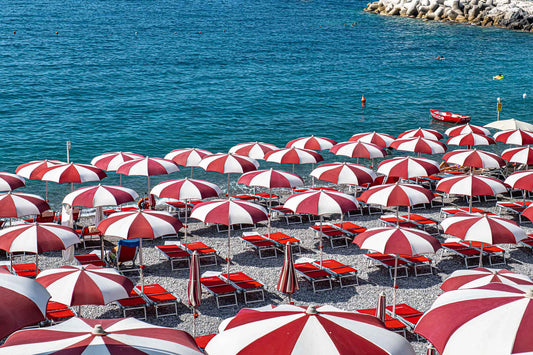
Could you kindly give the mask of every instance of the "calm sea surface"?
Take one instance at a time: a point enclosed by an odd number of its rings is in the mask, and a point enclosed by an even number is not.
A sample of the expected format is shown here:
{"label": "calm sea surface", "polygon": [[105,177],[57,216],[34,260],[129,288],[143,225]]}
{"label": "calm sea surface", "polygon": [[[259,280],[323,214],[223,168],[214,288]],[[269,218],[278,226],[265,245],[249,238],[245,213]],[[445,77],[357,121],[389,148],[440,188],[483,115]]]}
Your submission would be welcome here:
{"label": "calm sea surface", "polygon": [[[292,138],[315,134],[345,141],[354,133],[375,130],[396,135],[407,129],[419,127],[448,128],[430,121],[429,108],[435,108],[472,115],[472,123],[485,124],[496,119],[496,98],[501,96],[503,103],[502,119],[513,118],[533,122],[533,38],[531,34],[488,28],[427,22],[403,18],[382,17],[362,12],[367,1],[295,1],[267,0],[254,2],[226,1],[115,1],[82,2],[58,1],[3,1],[0,28],[0,118],[1,122],[0,171],[14,171],[19,164],[38,159],[66,159],[65,141],[72,141],[71,160],[88,164],[91,158],[104,152],[120,150],[161,157],[173,149],[194,146],[218,152],[244,141],[263,141],[282,146]],[[146,177],[124,177],[124,184],[146,192]],[[71,186],[50,183],[55,194],[50,201],[57,204]],[[30,180],[27,188],[20,191],[44,194],[44,183]],[[215,173],[202,173],[198,168],[196,176],[223,184],[225,177]],[[180,174],[152,178],[152,185],[164,179],[183,177],[191,172],[185,167]],[[111,172],[105,183],[118,183],[118,177]],[[311,167],[298,167],[296,171],[306,176]],[[361,94],[367,98],[367,108],[361,109]],[[496,74],[504,74],[504,81],[491,80]],[[327,161],[333,161],[334,156],[326,152]],[[435,60],[436,55],[444,56],[446,60]],[[262,162],[262,167],[276,166]]]}

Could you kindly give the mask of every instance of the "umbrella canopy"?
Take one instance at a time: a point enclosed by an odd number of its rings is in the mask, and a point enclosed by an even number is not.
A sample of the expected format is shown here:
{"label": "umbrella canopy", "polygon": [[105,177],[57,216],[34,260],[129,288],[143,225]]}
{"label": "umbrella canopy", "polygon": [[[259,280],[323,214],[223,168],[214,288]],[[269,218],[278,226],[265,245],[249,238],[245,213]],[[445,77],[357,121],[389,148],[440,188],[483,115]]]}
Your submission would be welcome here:
{"label": "umbrella canopy", "polygon": [[424,176],[429,176],[437,173],[440,171],[439,164],[435,161],[423,158],[407,157],[401,157],[397,158],[389,159],[381,162],[378,167],[377,172],[387,176],[404,178],[405,179]]}
{"label": "umbrella canopy", "polygon": [[384,148],[389,147],[392,142],[394,141],[395,137],[387,134],[382,133],[378,133],[374,131],[374,132],[361,133],[353,135],[348,141],[360,141],[366,143],[372,143]]}
{"label": "umbrella canopy", "polygon": [[333,214],[340,214],[357,209],[359,205],[355,197],[341,192],[324,190],[319,190],[317,191],[310,191],[294,194],[288,197],[283,206],[284,207],[289,209],[296,213],[306,213],[321,216]]}
{"label": "umbrella canopy", "polygon": [[524,354],[533,352],[533,344],[531,340],[531,320],[533,316],[533,292],[531,287],[523,287],[519,288],[497,283],[493,283],[478,288],[470,289],[463,289],[446,292],[438,297],[429,310],[424,314],[416,325],[415,332],[421,335],[432,343],[441,355],[462,354],[481,354],[488,355],[511,354]]}
{"label": "umbrella canopy", "polygon": [[331,164],[324,164],[319,166],[312,171],[310,175],[320,180],[331,182],[336,184],[361,185],[373,182],[376,176],[375,172],[373,170],[358,164],[346,163],[333,163]]}
{"label": "umbrella canopy", "polygon": [[298,279],[294,265],[291,242],[285,245],[284,261],[277,285],[276,289],[281,292],[288,295],[289,303],[291,303],[290,299],[292,294],[299,289]]}
{"label": "umbrella canopy", "polygon": [[513,173],[505,179],[504,183],[508,185],[512,188],[516,188],[531,191],[533,192],[533,170],[527,170],[525,171],[518,171]]}
{"label": "umbrella canopy", "polygon": [[448,139],[447,144],[450,145],[459,145],[457,146],[465,145],[469,146],[482,145],[488,145],[495,144],[494,139],[488,136],[474,133],[465,134],[454,136]]}
{"label": "umbrella canopy", "polygon": [[298,175],[283,171],[270,169],[268,170],[262,170],[252,171],[244,174],[239,178],[238,182],[249,186],[255,186],[269,188],[269,189],[276,188],[291,188],[305,185],[303,181]]}
{"label": "umbrella canopy", "polygon": [[316,163],[323,160],[323,157],[319,154],[312,150],[296,148],[292,148],[286,148],[275,150],[270,152],[265,155],[265,160],[269,162],[273,162],[283,164],[307,164]]}
{"label": "umbrella canopy", "polygon": [[441,154],[446,152],[447,148],[445,144],[436,140],[429,139],[421,137],[406,137],[402,138],[398,138],[391,143],[390,147],[402,151],[406,151],[418,153],[431,154]]}
{"label": "umbrella canopy", "polygon": [[179,171],[179,169],[175,162],[171,160],[159,158],[143,157],[145,158],[127,161],[123,163],[118,167],[116,171],[118,174],[122,174],[130,176],[143,176],[164,175]]}
{"label": "umbrella canopy", "polygon": [[439,140],[443,138],[443,135],[439,132],[435,130],[431,129],[421,128],[416,128],[418,129],[409,130],[402,133],[397,137],[400,138],[407,138],[420,137],[433,140]]}
{"label": "umbrella canopy", "polygon": [[246,143],[241,143],[234,146],[230,148],[229,153],[245,156],[258,160],[264,159],[265,154],[273,150],[279,149],[275,145],[261,142],[248,142]]}
{"label": "umbrella canopy", "polygon": [[19,193],[13,193],[9,192],[9,193],[0,194],[0,217],[21,217],[31,215],[38,215],[51,208],[50,207],[47,202],[39,196],[31,194]]}
{"label": "umbrella canopy", "polygon": [[336,155],[343,156],[347,156],[353,158],[364,158],[368,159],[381,158],[385,157],[387,154],[385,149],[375,144],[371,143],[367,143],[360,141],[349,141],[347,142],[342,142],[337,144],[330,149],[330,152]]}
{"label": "umbrella canopy", "polygon": [[46,251],[63,250],[80,242],[78,235],[72,228],[52,223],[35,223],[31,224],[21,224],[6,228],[0,230],[0,249],[10,253],[17,252],[41,253]]}
{"label": "umbrella canopy", "polygon": [[25,182],[24,178],[16,174],[9,173],[5,172],[0,172],[0,191],[2,192],[7,191],[11,191],[18,188],[25,186]]}
{"label": "umbrella canopy", "polygon": [[198,355],[204,354],[197,347],[193,338],[187,333],[180,330],[153,325],[133,318],[101,319],[93,319],[73,318],[61,323],[50,327],[25,330],[12,334],[0,348],[0,353],[22,354],[39,353],[113,354],[165,354]]}
{"label": "umbrella canopy", "polygon": [[66,164],[55,165],[41,171],[37,176],[44,181],[50,181],[58,183],[80,183],[92,181],[100,181],[108,175],[101,169],[91,165],[74,163],[64,163]]}
{"label": "umbrella canopy", "polygon": [[67,204],[71,206],[90,207],[115,206],[125,203],[135,201],[139,196],[134,190],[120,186],[104,185],[99,185],[95,186],[85,187],[76,190],[73,192],[65,196],[62,203]]}
{"label": "umbrella canopy", "polygon": [[437,191],[445,192],[449,194],[453,194],[469,196],[478,196],[489,195],[494,196],[501,193],[505,193],[507,189],[503,182],[497,179],[480,175],[461,175],[463,174],[446,178],[439,181],[436,187]]}
{"label": "umbrella canopy", "polygon": [[519,129],[512,129],[514,130],[509,130],[497,132],[494,136],[494,139],[497,141],[508,144],[521,145],[533,144],[533,132]]}
{"label": "umbrella canopy", "polygon": [[222,192],[218,185],[204,180],[193,179],[185,178],[186,179],[169,180],[160,183],[153,188],[150,193],[160,198],[168,198],[185,201],[188,200],[200,200],[212,197],[218,197]]}
{"label": "umbrella canopy", "polygon": [[514,130],[519,129],[527,131],[533,131],[533,124],[532,124],[514,119],[510,119],[506,120],[502,120],[494,121],[484,126],[485,127],[492,128],[500,130]]}
{"label": "umbrella canopy", "polygon": [[396,183],[392,184],[387,184],[374,186],[363,192],[359,198],[362,201],[369,204],[375,204],[383,206],[412,206],[418,204],[430,203],[435,196],[431,191],[419,185],[413,184]]}
{"label": "umbrella canopy", "polygon": [[128,298],[133,288],[133,283],[126,277],[119,274],[118,271],[112,268],[102,268],[91,265],[79,266],[74,266],[66,265],[59,268],[44,270],[37,276],[36,280],[47,289],[51,296],[51,300],[70,306],[83,305],[104,305],[119,299]]}
{"label": "umbrella canopy", "polygon": [[459,289],[467,289],[479,287],[492,283],[499,283],[514,286],[528,285],[533,286],[533,281],[528,276],[520,274],[504,269],[483,268],[479,268],[464,270],[456,270],[441,284],[440,288],[446,292]]}
{"label": "umbrella canopy", "polygon": [[482,169],[495,168],[499,168],[505,165],[505,161],[497,155],[493,153],[486,152],[482,150],[472,149],[465,150],[457,150],[447,153],[443,156],[443,160],[447,162],[452,164],[456,164],[460,166],[473,167]]}
{"label": "umbrella canopy", "polygon": [[91,161],[91,165],[95,166],[101,169],[108,171],[116,171],[121,164],[127,161],[141,159],[145,157],[142,155],[129,152],[108,152],[95,157]]}
{"label": "umbrella canopy", "polygon": [[522,213],[523,216],[527,218],[531,221],[533,222],[533,206],[529,206],[531,207],[526,208]]}
{"label": "umbrella canopy", "polygon": [[385,254],[392,254],[414,255],[430,253],[435,253],[441,246],[438,240],[426,232],[422,230],[411,228],[402,228],[398,227],[381,227],[368,229],[364,232],[357,235],[354,239],[353,243],[358,245],[362,249],[373,250]]}
{"label": "umbrella canopy", "polygon": [[62,165],[66,163],[56,160],[39,160],[37,161],[31,161],[31,162],[19,165],[16,170],[16,174],[25,178],[30,179],[40,179],[42,172],[53,166]]}
{"label": "umbrella canopy", "polygon": [[377,355],[390,354],[414,355],[414,351],[409,343],[401,336],[387,330],[382,322],[373,316],[359,313],[344,311],[333,306],[307,307],[288,305],[281,305],[274,308],[258,310],[248,309],[242,309],[232,320],[222,324],[226,325],[207,345],[206,352],[211,355],[240,354],[277,354],[281,355],[296,354],[306,354],[310,355],[321,354],[347,354],[354,353],[354,349],[361,353]]}
{"label": "umbrella canopy", "polygon": [[213,155],[210,151],[205,150],[196,148],[183,148],[174,150],[169,153],[163,158],[174,161],[177,165],[191,167],[199,166],[200,161],[207,155]]}
{"label": "umbrella canopy", "polygon": [[510,162],[528,165],[533,165],[533,148],[526,146],[528,147],[512,148],[504,150],[502,154],[502,158]]}
{"label": "umbrella canopy", "polygon": [[326,150],[332,148],[337,142],[332,139],[322,137],[318,137],[313,135],[308,137],[303,137],[292,140],[287,143],[286,146],[288,148],[294,147],[295,148],[315,150]]}
{"label": "umbrella canopy", "polygon": [[2,300],[2,307],[0,307],[0,316],[2,320],[0,323],[0,338],[4,338],[13,332],[26,326],[34,325],[45,320],[46,308],[50,295],[46,289],[40,284],[32,279],[13,275],[8,272],[0,272],[0,297]]}
{"label": "umbrella canopy", "polygon": [[450,128],[445,131],[445,134],[450,137],[453,137],[461,135],[470,133],[474,133],[480,135],[489,135],[490,133],[489,129],[484,128],[481,126],[469,124],[463,124],[465,125],[460,125],[453,127]]}
{"label": "umbrella canopy", "polygon": [[124,239],[133,239],[137,238],[146,239],[154,239],[166,235],[176,235],[183,226],[179,220],[166,212],[160,211],[143,210],[141,211],[136,211],[118,212],[114,213],[99,223],[97,227],[100,232],[106,236],[116,237]]}
{"label": "umbrella canopy", "polygon": [[211,155],[205,156],[199,164],[200,167],[207,171],[213,171],[221,173],[244,173],[249,171],[256,170],[259,166],[259,164],[256,160],[249,157],[231,153],[218,153]]}

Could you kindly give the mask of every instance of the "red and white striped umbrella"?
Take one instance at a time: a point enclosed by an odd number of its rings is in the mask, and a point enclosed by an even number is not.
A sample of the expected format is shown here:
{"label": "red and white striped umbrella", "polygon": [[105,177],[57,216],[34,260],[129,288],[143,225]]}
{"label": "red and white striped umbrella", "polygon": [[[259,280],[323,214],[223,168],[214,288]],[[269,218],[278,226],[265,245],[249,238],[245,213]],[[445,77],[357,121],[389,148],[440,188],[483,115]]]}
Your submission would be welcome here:
{"label": "red and white striped umbrella", "polygon": [[525,147],[505,149],[502,154],[502,158],[510,162],[522,164],[527,165],[533,165],[533,148],[527,146]]}
{"label": "red and white striped umbrella", "polygon": [[208,155],[212,155],[213,154],[209,151],[197,148],[183,148],[174,150],[167,154],[164,158],[168,160],[173,160],[177,164],[181,166],[193,167],[198,166],[200,162],[204,157]]}
{"label": "red and white striped umbrella", "polygon": [[[54,160],[41,160],[39,161],[34,161],[27,163],[19,165],[16,170],[17,174],[27,179],[40,179],[43,171],[53,166],[62,165],[66,163],[60,161]],[[48,181],[46,181],[46,189],[45,198],[48,202]]]}
{"label": "red and white striped umbrella", "polygon": [[301,149],[320,150],[326,150],[331,148],[337,143],[335,140],[323,137],[313,136],[299,138],[289,141],[286,145],[287,148],[292,148],[292,147]]}
{"label": "red and white striped umbrella", "polygon": [[389,147],[392,142],[394,141],[395,137],[387,134],[382,133],[378,133],[374,131],[374,132],[361,133],[353,135],[348,141],[360,141],[366,143],[372,143],[384,148]]}
{"label": "red and white striped umbrella", "polygon": [[256,170],[259,166],[259,164],[256,160],[249,157],[231,153],[218,153],[211,155],[205,156],[199,164],[200,167],[207,171],[213,171],[221,173],[244,173],[249,171]]}
{"label": "red and white striped umbrella", "polygon": [[438,297],[429,310],[424,314],[416,325],[415,332],[430,341],[441,355],[466,354],[481,354],[488,355],[511,354],[528,354],[533,352],[533,343],[531,339],[531,320],[533,316],[533,291],[531,287],[514,287],[502,284],[494,283],[482,287],[470,289],[463,289],[446,292]]}
{"label": "red and white striped umbrella", "polygon": [[497,155],[493,153],[487,152],[482,150],[472,149],[467,149],[465,150],[457,150],[449,152],[444,155],[442,159],[451,164],[456,164],[460,166],[473,167],[483,169],[495,168],[499,168],[505,165],[505,161]]}
{"label": "red and white striped umbrella", "polygon": [[527,218],[531,221],[533,222],[533,206],[531,206],[527,208],[522,212],[522,216],[526,217]]}
{"label": "red and white striped umbrella", "polygon": [[193,338],[185,331],[153,325],[131,317],[129,318],[103,319],[93,319],[73,318],[59,324],[48,327],[19,331],[10,336],[0,348],[0,353],[23,354],[34,354],[38,353],[55,354],[65,353],[88,354],[166,354],[199,355],[203,354],[197,347]]}
{"label": "red and white striped umbrella", "polygon": [[78,235],[72,228],[52,223],[34,223],[30,224],[21,224],[6,228],[0,230],[0,249],[10,253],[17,252],[41,253],[48,251],[63,250],[80,242]]}
{"label": "red and white striped umbrella", "polygon": [[494,139],[488,136],[472,133],[468,133],[449,138],[447,142],[448,145],[459,145],[457,146],[465,145],[469,146],[484,145],[490,145],[495,144]]}
{"label": "red and white striped umbrella", "polygon": [[11,191],[18,188],[25,186],[25,182],[24,178],[16,174],[9,173],[5,172],[0,172],[0,191],[4,192],[5,191]]}
{"label": "red and white striped umbrella", "polygon": [[319,154],[312,150],[307,149],[293,148],[284,148],[282,149],[275,150],[266,154],[264,159],[269,162],[273,162],[283,164],[303,164],[313,164],[322,161],[323,157]]}
{"label": "red and white striped umbrella", "polygon": [[50,181],[58,183],[80,183],[92,181],[100,181],[108,175],[101,169],[91,165],[74,163],[66,163],[60,165],[52,166],[40,172],[37,176],[44,181]]}
{"label": "red and white striped umbrella", "polygon": [[65,196],[62,202],[63,204],[67,204],[71,206],[90,207],[115,206],[125,203],[135,201],[139,196],[134,190],[120,186],[104,185],[98,185],[96,186],[92,186],[80,188],[72,192]]}
{"label": "red and white striped umbrella", "polygon": [[142,155],[129,152],[108,152],[95,157],[91,161],[91,165],[107,171],[116,171],[121,164],[127,161],[141,159],[145,157]]}
{"label": "red and white striped umbrella", "polygon": [[375,172],[373,170],[358,164],[346,163],[333,163],[331,164],[324,164],[319,166],[312,171],[310,175],[320,180],[331,182],[336,184],[361,185],[373,182],[376,176]]}
{"label": "red and white striped umbrella", "polygon": [[276,289],[281,292],[288,295],[289,301],[289,305],[291,302],[291,296],[295,291],[299,290],[298,278],[295,270],[291,243],[287,243],[285,246],[284,261],[277,285]]}
{"label": "red and white striped umbrella", "polygon": [[97,227],[100,232],[106,236],[116,237],[124,239],[133,239],[137,238],[146,239],[153,239],[167,235],[176,235],[183,226],[179,220],[168,213],[163,211],[141,210],[137,211],[118,212],[114,213],[99,223]]}
{"label": "red and white striped umbrella", "polygon": [[[0,309],[0,337],[4,338],[13,332],[26,326],[34,325],[45,320],[46,308],[50,295],[44,287],[33,279],[13,275],[7,271],[0,271],[0,298],[2,302]],[[10,352],[14,354],[17,352]]]}
{"label": "red and white striped umbrella", "polygon": [[171,160],[159,158],[145,157],[146,158],[132,160],[124,162],[118,167],[116,171],[118,174],[122,174],[130,176],[143,176],[164,175],[179,171],[177,164]]}
{"label": "red and white striped umbrella", "polygon": [[78,266],[65,265],[59,268],[44,270],[37,276],[36,281],[45,287],[51,296],[51,300],[70,306],[91,305],[104,305],[119,299],[128,298],[134,286],[131,280],[124,276],[120,275],[117,269],[96,267],[92,265]]}
{"label": "red and white striped umbrella", "polygon": [[346,142],[342,142],[337,144],[330,149],[330,152],[336,155],[347,156],[353,158],[364,158],[368,159],[381,158],[385,157],[387,154],[385,149],[375,144],[371,143],[367,143],[360,141],[350,141]]}
{"label": "red and white striped umbrella", "polygon": [[245,143],[241,143],[234,146],[230,148],[229,153],[245,156],[258,160],[264,159],[264,155],[270,151],[278,149],[275,145],[261,142],[247,142]]}
{"label": "red and white striped umbrella", "polygon": [[410,137],[405,138],[399,138],[395,140],[391,143],[390,147],[402,151],[406,151],[418,153],[431,154],[441,154],[446,152],[447,148],[445,144],[436,140],[433,140],[421,137]]}
{"label": "red and white striped umbrella", "polygon": [[21,217],[31,215],[38,215],[51,208],[50,207],[47,202],[39,196],[31,194],[7,192],[9,193],[0,194],[0,217]]}
{"label": "red and white striped umbrella", "polygon": [[533,144],[533,132],[523,130],[519,129],[513,130],[507,130],[498,132],[494,135],[494,139],[497,141],[508,144],[520,145],[524,145]]}
{"label": "red and white striped umbrella", "polygon": [[399,157],[386,160],[381,162],[378,167],[377,172],[390,177],[398,177],[406,179],[425,176],[429,176],[440,172],[439,164],[435,161],[426,158],[408,157]]}
{"label": "red and white striped umbrella", "polygon": [[407,138],[420,137],[433,140],[439,140],[443,138],[443,135],[439,132],[435,130],[431,129],[421,128],[416,128],[418,129],[414,129],[406,131],[402,133],[397,137],[400,138]]}
{"label": "red and white striped umbrella", "polygon": [[413,205],[430,203],[435,196],[431,191],[419,185],[414,184],[394,183],[374,186],[363,192],[359,198],[362,201],[369,204],[375,204],[383,206],[413,206]]}
{"label": "red and white striped umbrella", "polygon": [[195,320],[198,316],[197,308],[200,306],[201,302],[202,292],[202,288],[200,280],[200,263],[198,253],[197,251],[194,251],[190,261],[190,270],[188,282],[187,287],[187,293],[188,303],[193,309],[193,336],[196,336],[196,324]]}
{"label": "red and white striped umbrella", "polygon": [[473,133],[481,135],[489,135],[490,131],[487,129],[481,126],[469,124],[463,124],[465,125],[460,125],[453,127],[450,128],[445,131],[445,134],[450,137],[453,137],[465,134],[472,133]]}
{"label": "red and white striped umbrella", "polygon": [[505,179],[504,183],[508,185],[512,188],[516,188],[531,191],[533,192],[533,170],[527,170],[525,171],[518,171],[513,173]]}
{"label": "red and white striped umbrella", "polygon": [[392,354],[415,355],[414,350],[405,338],[386,329],[383,323],[373,316],[359,313],[344,311],[332,306],[308,307],[289,305],[280,305],[274,308],[258,310],[250,309],[241,309],[234,318],[222,325],[219,333],[208,344],[205,350],[211,355],[248,354],[277,354],[281,355],[300,354],[314,355],[323,354],[334,355],[356,353],[378,355]]}
{"label": "red and white striped umbrella", "polygon": [[248,172],[244,174],[239,178],[238,182],[250,186],[264,187],[269,189],[276,188],[291,188],[305,185],[303,181],[298,175],[283,171],[270,169],[268,170],[260,170]]}
{"label": "red and white striped umbrella", "polygon": [[533,287],[533,281],[526,275],[515,273],[506,269],[479,268],[464,270],[456,270],[441,284],[440,288],[446,292],[459,289],[467,289],[479,287],[492,283],[499,283],[511,286],[529,285]]}

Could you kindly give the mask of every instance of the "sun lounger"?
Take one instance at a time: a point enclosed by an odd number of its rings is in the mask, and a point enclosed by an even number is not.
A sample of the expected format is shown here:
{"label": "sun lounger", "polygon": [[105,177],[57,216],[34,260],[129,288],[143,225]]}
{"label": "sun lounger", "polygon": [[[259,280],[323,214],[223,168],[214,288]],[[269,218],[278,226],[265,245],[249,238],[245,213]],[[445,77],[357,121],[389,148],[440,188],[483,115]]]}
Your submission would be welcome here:
{"label": "sun lounger", "polygon": [[388,226],[394,226],[398,225],[405,228],[417,228],[417,225],[409,221],[404,220],[403,218],[398,217],[398,220],[395,215],[384,215],[379,218],[379,220],[383,225]]}
{"label": "sun lounger", "polygon": [[302,262],[300,263],[295,263],[294,265],[296,270],[298,274],[311,283],[314,292],[325,291],[332,289],[332,283],[331,281],[332,277],[330,273],[313,264],[309,262]]}
{"label": "sun lounger", "polygon": [[[233,285],[238,291],[243,293],[245,302],[245,304],[264,301],[264,285],[258,281],[252,278],[246,274],[242,272],[235,272],[228,274],[224,274],[220,275],[223,280]],[[250,300],[250,295],[257,295],[260,297],[252,297],[252,300]]]}
{"label": "sun lounger", "polygon": [[241,194],[239,195],[231,196],[231,198],[236,199],[247,201],[254,201],[259,199],[259,197],[255,195],[245,194]]}
{"label": "sun lounger", "polygon": [[[311,226],[310,228],[315,232],[315,237],[325,238],[329,241],[332,249],[340,247],[349,247],[349,239],[350,235],[331,225],[327,224],[323,224],[321,229],[320,225]],[[342,243],[335,245],[335,241],[342,241]]]}
{"label": "sun lounger", "polygon": [[357,269],[333,259],[322,260],[322,264],[318,261],[313,262],[313,264],[326,271],[331,275],[332,275],[335,280],[339,281],[341,289],[343,287],[354,286],[359,284],[357,274]]}
{"label": "sun lounger", "polygon": [[24,277],[35,278],[40,271],[41,270],[37,270],[37,267],[35,263],[22,263],[18,264],[12,264],[11,267],[12,270],[16,275]]}
{"label": "sun lounger", "polygon": [[[389,330],[398,333],[402,334],[405,338],[406,334],[406,330],[407,326],[398,319],[393,318],[389,315],[385,313],[385,327]],[[358,309],[356,310],[357,312],[370,315],[375,316],[376,312],[376,308],[371,308],[367,309]]]}
{"label": "sun lounger", "polygon": [[[517,215],[519,219],[519,223],[522,223],[522,213],[525,209],[531,205],[531,201],[526,201],[525,205],[521,202],[499,202],[497,203],[498,211],[498,215],[501,215],[503,210],[504,210],[510,213]],[[528,218],[524,221],[529,222]]]}
{"label": "sun lounger", "polygon": [[403,220],[402,221],[410,223],[415,225],[415,227],[426,231],[428,227],[429,228],[435,228],[436,232],[436,234],[440,234],[439,226],[439,222],[437,220],[424,216],[417,214],[410,214],[406,215],[403,215],[399,217]]}
{"label": "sun lounger", "polygon": [[393,316],[392,311],[393,306],[386,306],[386,313],[391,316],[396,317],[400,321],[405,324],[410,332],[414,332],[414,328],[424,313],[404,303],[396,304],[394,316]]}
{"label": "sun lounger", "polygon": [[[236,294],[237,290],[233,285],[227,282],[220,277],[220,275],[215,276],[200,277],[201,284],[207,289],[209,293],[215,297],[218,309],[219,308],[237,306],[237,298]],[[220,301],[223,299],[230,301],[222,305]]]}
{"label": "sun lounger", "polygon": [[[144,315],[141,319],[147,320],[147,312],[146,310],[147,306],[147,302],[139,292],[138,294],[134,288],[130,294],[129,298],[121,299],[114,302],[119,308],[122,312],[124,318],[128,317],[127,316],[127,312],[138,310],[142,310]],[[157,313],[157,308],[156,311]]]}
{"label": "sun lounger", "polygon": [[[273,258],[277,258],[277,251],[278,243],[277,243],[254,232],[246,232],[239,238],[243,241],[243,245],[247,245],[254,249],[258,251],[260,259]],[[263,254],[269,251],[274,253],[268,256],[264,256]]]}
{"label": "sun lounger", "polygon": [[[492,266],[495,265],[502,265],[506,264],[505,250],[497,246],[493,245],[485,244],[484,242],[483,247],[483,255],[488,257],[489,264]],[[465,245],[473,248],[478,251],[478,256],[481,249],[481,243],[477,242],[460,242]]]}
{"label": "sun lounger", "polygon": [[300,214],[295,213],[289,209],[281,206],[271,206],[271,211],[273,215],[279,218],[283,217],[288,225],[296,223],[303,223],[302,215]]}
{"label": "sun lounger", "polygon": [[194,338],[197,346],[202,350],[204,350],[207,345],[212,338],[216,336],[216,334],[207,334],[209,335],[198,336]]}
{"label": "sun lounger", "polygon": [[49,300],[47,305],[46,312],[46,317],[52,324],[56,323],[56,324],[66,320],[73,317],[76,317],[77,315],[72,309],[64,304],[57,302]]}
{"label": "sun lounger", "polygon": [[[441,244],[442,248],[446,251],[453,254],[461,256],[464,260],[466,268],[471,268],[476,267],[479,265],[478,263],[480,251],[476,249],[462,243],[455,241],[449,241]],[[470,263],[471,260],[474,263]]]}
{"label": "sun lounger", "polygon": [[[179,298],[158,284],[150,284],[148,285],[144,285],[144,287],[136,286],[136,292],[142,295],[148,303],[152,304],[155,308],[156,314],[156,318],[167,316],[177,315],[177,305],[180,300]],[[166,313],[160,313],[160,308],[170,308],[170,311]]]}
{"label": "sun lounger", "polygon": [[[444,217],[451,216],[452,216],[458,213],[469,213],[469,208],[467,207],[460,207],[455,208],[441,208],[440,214]],[[492,212],[481,209],[474,207],[472,207],[471,213],[488,214],[486,215],[492,216],[496,216],[496,214],[492,213]]]}
{"label": "sun lounger", "polygon": [[401,278],[408,277],[407,261],[400,258],[399,257],[396,263],[394,255],[384,254],[377,252],[372,253],[368,253],[363,255],[369,260],[369,263],[376,265],[381,266],[387,269],[389,274],[390,278],[393,279],[393,273],[396,264],[397,266],[397,278]]}
{"label": "sun lounger", "polygon": [[[281,232],[273,232],[275,233],[266,234],[262,235],[266,238],[270,239],[274,241],[280,245],[280,249],[283,250],[285,245],[290,242],[293,248],[293,252],[296,253],[294,254],[301,253],[301,241],[298,239]],[[299,248],[297,252],[295,251],[296,247]]]}
{"label": "sun lounger", "polygon": [[107,263],[103,260],[101,258],[98,254],[100,254],[100,250],[95,252],[87,254],[82,254],[74,255],[74,257],[80,265],[91,265],[101,267],[107,267]]}
{"label": "sun lounger", "polygon": [[202,266],[213,266],[218,264],[217,257],[217,251],[202,242],[193,242],[189,243],[183,244],[181,245],[187,250],[191,256],[195,250],[198,254],[201,267]]}
{"label": "sun lounger", "polygon": [[272,194],[265,192],[258,192],[260,193],[255,193],[251,195],[256,196],[260,199],[268,201],[269,200],[275,201],[279,201],[280,196],[276,194]]}
{"label": "sun lounger", "polygon": [[171,270],[178,270],[189,269],[190,257],[189,252],[183,249],[180,245],[174,244],[157,245],[156,247],[160,252],[162,258],[170,261],[171,266]]}
{"label": "sun lounger", "polygon": [[425,256],[421,255],[410,256],[406,255],[399,255],[399,258],[406,261],[408,264],[408,266],[413,268],[416,277],[424,275],[433,275],[433,260]]}
{"label": "sun lounger", "polygon": [[366,210],[368,211],[369,215],[376,214],[381,214],[383,213],[383,209],[382,206],[378,205],[367,204],[358,197],[356,198],[360,205],[361,210],[367,209]]}
{"label": "sun lounger", "polygon": [[75,231],[78,233],[84,249],[93,248],[101,248],[101,239],[102,235],[95,226],[87,226]]}
{"label": "sun lounger", "polygon": [[332,224],[332,226],[352,236],[355,236],[362,232],[366,231],[366,228],[358,225],[352,222],[341,222],[343,223],[338,223]]}

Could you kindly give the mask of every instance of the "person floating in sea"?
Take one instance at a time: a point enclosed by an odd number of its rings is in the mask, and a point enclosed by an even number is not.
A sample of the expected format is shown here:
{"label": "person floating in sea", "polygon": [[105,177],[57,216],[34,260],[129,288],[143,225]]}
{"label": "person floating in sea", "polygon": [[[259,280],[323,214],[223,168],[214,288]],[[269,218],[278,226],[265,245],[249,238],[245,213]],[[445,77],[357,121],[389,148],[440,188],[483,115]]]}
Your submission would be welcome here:
{"label": "person floating in sea", "polygon": [[436,59],[439,60],[443,60],[446,58],[443,56],[437,56]]}
{"label": "person floating in sea", "polygon": [[493,76],[493,80],[501,80],[505,77],[504,76],[503,74],[499,74],[495,76]]}

